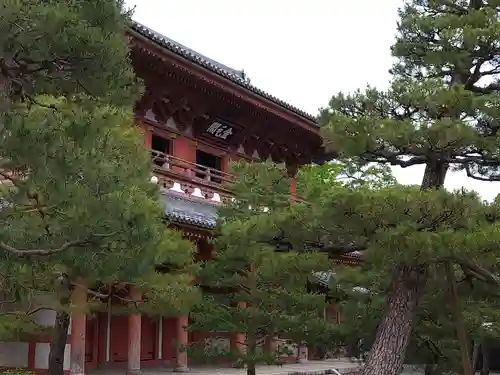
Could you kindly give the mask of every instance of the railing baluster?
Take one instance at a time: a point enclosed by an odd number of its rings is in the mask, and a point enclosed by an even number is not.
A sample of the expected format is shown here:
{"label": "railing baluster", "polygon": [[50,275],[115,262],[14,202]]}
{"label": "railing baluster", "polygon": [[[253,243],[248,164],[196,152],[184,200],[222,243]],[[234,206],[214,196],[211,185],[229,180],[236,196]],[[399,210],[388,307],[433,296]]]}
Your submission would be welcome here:
{"label": "railing baluster", "polygon": [[216,186],[226,183],[230,183],[234,182],[234,176],[219,170],[201,165],[152,149],[147,149],[150,153],[153,165],[162,181],[162,172],[175,175],[186,181],[196,184],[198,183],[201,187],[206,186],[207,191],[211,194],[216,193],[223,195],[227,198],[227,192],[225,188]]}
{"label": "railing baluster", "polygon": [[168,170],[172,169],[171,168],[171,166],[170,155],[166,154],[165,157],[165,164],[164,162],[163,167],[167,169]]}

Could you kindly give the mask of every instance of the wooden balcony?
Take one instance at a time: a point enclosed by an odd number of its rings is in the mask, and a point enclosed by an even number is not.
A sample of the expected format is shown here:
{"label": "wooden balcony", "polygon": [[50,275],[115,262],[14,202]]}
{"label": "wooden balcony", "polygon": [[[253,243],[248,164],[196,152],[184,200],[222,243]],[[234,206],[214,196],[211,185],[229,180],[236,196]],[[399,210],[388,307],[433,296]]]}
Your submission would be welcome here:
{"label": "wooden balcony", "polygon": [[152,156],[153,166],[153,173],[158,179],[158,184],[164,188],[172,191],[189,195],[196,198],[212,200],[215,203],[226,201],[231,198],[230,193],[227,188],[227,184],[234,182],[234,176],[230,174],[211,168],[194,163],[154,150],[150,150]]}

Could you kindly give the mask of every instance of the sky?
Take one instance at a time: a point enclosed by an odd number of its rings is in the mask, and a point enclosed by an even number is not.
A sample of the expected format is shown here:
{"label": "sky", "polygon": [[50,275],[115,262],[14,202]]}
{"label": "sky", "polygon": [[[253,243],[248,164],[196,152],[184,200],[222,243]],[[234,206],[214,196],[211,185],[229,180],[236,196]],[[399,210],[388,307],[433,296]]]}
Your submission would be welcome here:
{"label": "sky", "polygon": [[[251,1],[235,0],[126,0],[127,7],[135,7],[134,19],[196,51],[235,69],[243,69],[254,85],[314,115],[318,113],[319,108],[326,106],[331,96],[340,92],[349,92],[370,85],[382,89],[387,87],[390,77],[388,71],[392,64],[390,48],[394,40],[398,18],[397,11],[403,0],[255,0]],[[500,183],[481,182],[469,179],[463,173],[448,173],[445,186],[450,189],[465,188],[478,191],[484,199],[493,199],[500,190]],[[399,182],[406,184],[419,184],[423,174],[423,167],[418,166],[405,169],[395,168],[394,173]]]}

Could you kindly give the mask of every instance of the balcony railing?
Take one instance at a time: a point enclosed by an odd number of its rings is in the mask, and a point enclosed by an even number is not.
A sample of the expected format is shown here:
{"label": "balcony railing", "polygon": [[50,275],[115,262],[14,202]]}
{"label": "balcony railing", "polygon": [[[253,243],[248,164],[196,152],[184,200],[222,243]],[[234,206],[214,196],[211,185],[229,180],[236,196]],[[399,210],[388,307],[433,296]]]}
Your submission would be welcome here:
{"label": "balcony railing", "polygon": [[230,194],[226,187],[230,183],[234,182],[235,179],[233,175],[211,168],[184,160],[177,157],[154,150],[150,150],[152,157],[154,173],[159,179],[158,183],[163,187],[182,193],[188,194],[195,197],[209,199],[218,202],[231,198]]}
{"label": "balcony railing", "polygon": [[[197,198],[208,199],[214,202],[223,202],[232,198],[230,191],[227,189],[227,185],[235,182],[235,176],[231,174],[184,160],[180,158],[154,150],[150,150],[154,168],[153,172],[158,179],[158,183],[164,188],[169,189],[174,192],[183,193]],[[293,199],[298,203],[306,203],[303,199],[295,196]]]}

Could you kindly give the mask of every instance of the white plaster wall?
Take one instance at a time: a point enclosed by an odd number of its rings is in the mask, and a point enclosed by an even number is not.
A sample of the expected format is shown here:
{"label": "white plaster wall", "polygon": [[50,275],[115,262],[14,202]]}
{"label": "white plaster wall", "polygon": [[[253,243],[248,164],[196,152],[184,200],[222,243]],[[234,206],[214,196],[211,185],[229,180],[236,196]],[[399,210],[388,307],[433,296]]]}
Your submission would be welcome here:
{"label": "white plaster wall", "polygon": [[55,322],[56,315],[56,311],[52,310],[40,310],[33,314],[33,320],[36,324],[44,326],[54,326]]}
{"label": "white plaster wall", "polygon": [[178,129],[177,125],[175,121],[171,116],[167,121],[165,125],[166,125],[166,127],[176,130],[178,130]]}
{"label": "white plaster wall", "polygon": [[0,366],[11,367],[23,368],[28,366],[28,361],[29,343],[25,342],[0,342]]}
{"label": "white plaster wall", "polygon": [[[48,361],[50,349],[50,343],[36,343],[35,358],[35,368],[40,369],[48,369]],[[70,370],[70,355],[71,345],[67,344],[65,348],[64,358],[64,362],[63,366],[64,370]]]}
{"label": "white plaster wall", "polygon": [[[291,356],[293,356],[297,357],[298,355],[298,349],[296,344],[287,344],[286,340],[282,339],[279,339],[278,343],[277,341],[277,348],[280,353],[282,353],[284,349],[292,352]],[[285,355],[284,353],[280,355]]]}
{"label": "white plaster wall", "polygon": [[[55,324],[56,315],[56,311],[54,310],[41,310],[33,314],[33,321],[37,324],[43,326],[53,327]],[[68,329],[68,335],[71,335],[71,330],[72,326],[71,321],[71,316],[70,319],[70,323]]]}
{"label": "white plaster wall", "polygon": [[156,121],[156,117],[153,111],[151,110],[153,109],[148,109],[145,114],[144,117],[147,119],[149,119],[153,121]]}
{"label": "white plaster wall", "polygon": [[226,352],[230,351],[230,339],[225,337],[210,337],[205,339],[205,347],[207,351],[212,352],[212,351],[219,352],[221,351]]}
{"label": "white plaster wall", "polygon": [[257,354],[259,355],[263,354],[265,346],[265,340],[264,340],[261,338],[259,338],[259,342],[256,349]]}

